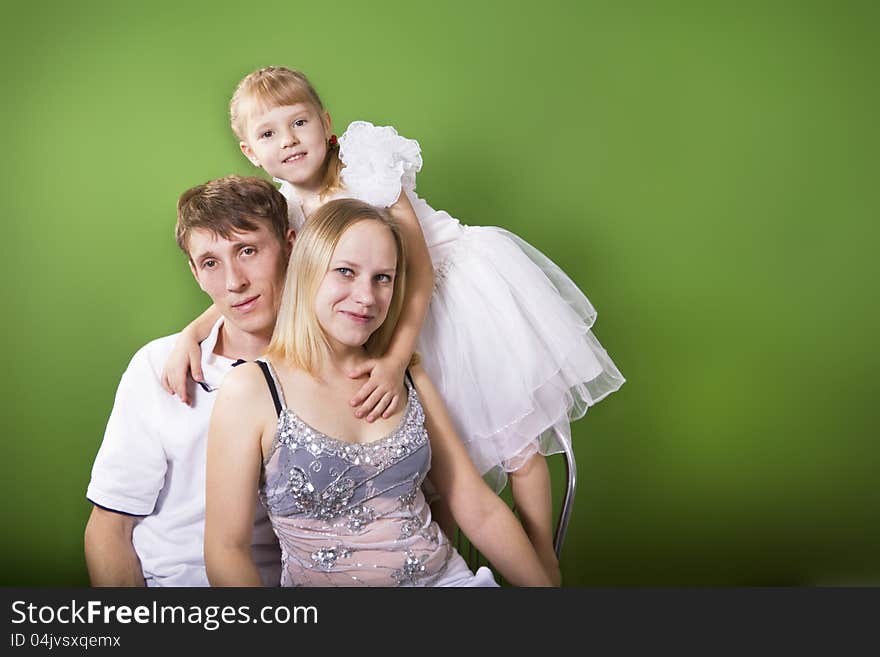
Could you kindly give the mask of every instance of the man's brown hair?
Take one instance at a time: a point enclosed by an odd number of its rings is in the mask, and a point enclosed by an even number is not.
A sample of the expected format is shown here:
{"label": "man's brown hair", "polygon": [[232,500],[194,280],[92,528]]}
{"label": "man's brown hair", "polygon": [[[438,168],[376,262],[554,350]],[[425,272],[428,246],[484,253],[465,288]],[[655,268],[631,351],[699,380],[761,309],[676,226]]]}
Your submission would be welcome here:
{"label": "man's brown hair", "polygon": [[188,238],[193,230],[203,229],[228,240],[235,233],[257,230],[260,223],[270,230],[282,246],[287,244],[288,221],[286,200],[272,184],[262,178],[231,175],[202,184],[185,191],[180,197],[177,207],[176,237],[179,247],[188,255]]}

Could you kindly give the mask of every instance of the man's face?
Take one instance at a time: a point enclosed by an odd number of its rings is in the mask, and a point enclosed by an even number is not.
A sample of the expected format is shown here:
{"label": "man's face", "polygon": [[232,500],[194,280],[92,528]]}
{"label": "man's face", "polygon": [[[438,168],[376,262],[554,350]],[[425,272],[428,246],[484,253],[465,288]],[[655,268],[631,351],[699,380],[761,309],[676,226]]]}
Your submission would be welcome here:
{"label": "man's face", "polygon": [[229,240],[203,229],[192,230],[188,239],[191,269],[200,286],[211,298],[219,311],[229,323],[243,332],[268,339],[273,330],[283,289],[287,263],[294,232],[288,231],[288,245],[281,245],[273,233],[260,222],[258,230],[232,234]]}

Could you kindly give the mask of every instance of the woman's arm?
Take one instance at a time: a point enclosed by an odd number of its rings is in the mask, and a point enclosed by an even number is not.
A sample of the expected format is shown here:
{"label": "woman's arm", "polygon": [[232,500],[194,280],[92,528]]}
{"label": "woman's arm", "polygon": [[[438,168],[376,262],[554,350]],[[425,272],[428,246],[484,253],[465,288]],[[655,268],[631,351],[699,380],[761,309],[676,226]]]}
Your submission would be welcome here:
{"label": "woman's arm", "polygon": [[432,454],[431,480],[448,504],[457,523],[468,538],[489,560],[508,581],[517,586],[552,586],[552,581],[542,564],[522,527],[509,508],[483,481],[455,430],[441,397],[422,368],[417,365],[410,369],[425,411],[427,429],[431,440]]}
{"label": "woman's arm", "polygon": [[184,403],[189,404],[190,400],[187,388],[187,378],[190,373],[194,381],[203,381],[203,375],[201,367],[201,353],[200,342],[208,337],[214,325],[220,317],[219,311],[212,305],[182,330],[168,359],[163,370],[161,381],[166,391],[173,395],[177,395]]}
{"label": "woman's arm", "polygon": [[205,535],[205,560],[208,578],[212,586],[262,586],[261,578],[252,558],[251,548],[253,533],[254,511],[262,461],[261,440],[264,429],[267,406],[270,417],[274,417],[274,410],[258,365],[246,363],[228,374],[218,393],[210,423],[207,460]]}
{"label": "woman's arm", "polygon": [[358,417],[366,416],[369,422],[380,416],[388,418],[401,407],[403,399],[402,381],[404,372],[410,361],[433,293],[434,273],[429,251],[416,214],[405,191],[401,191],[398,201],[390,207],[390,213],[399,225],[405,245],[407,256],[407,280],[403,309],[386,355],[371,361],[361,369],[351,372],[350,376],[356,378],[370,372],[370,378],[361,388],[351,402]]}

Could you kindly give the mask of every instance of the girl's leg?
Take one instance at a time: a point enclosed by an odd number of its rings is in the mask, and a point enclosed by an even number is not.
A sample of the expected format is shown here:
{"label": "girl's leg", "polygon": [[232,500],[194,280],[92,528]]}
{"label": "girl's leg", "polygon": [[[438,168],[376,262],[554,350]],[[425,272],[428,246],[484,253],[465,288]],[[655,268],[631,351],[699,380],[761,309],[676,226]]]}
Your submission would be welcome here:
{"label": "girl's leg", "polygon": [[549,470],[544,456],[536,452],[518,469],[509,473],[512,494],[516,510],[522,524],[547,572],[556,585],[561,584],[561,575],[558,562],[553,545],[553,530],[551,484]]}

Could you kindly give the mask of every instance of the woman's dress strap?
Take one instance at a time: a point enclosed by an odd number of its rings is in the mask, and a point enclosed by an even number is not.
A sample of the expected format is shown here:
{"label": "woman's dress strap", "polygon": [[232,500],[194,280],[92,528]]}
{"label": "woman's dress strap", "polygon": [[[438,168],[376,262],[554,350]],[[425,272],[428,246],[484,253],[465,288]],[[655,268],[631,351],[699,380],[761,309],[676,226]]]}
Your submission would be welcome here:
{"label": "woman's dress strap", "polygon": [[256,362],[259,366],[265,378],[271,394],[276,411],[276,413],[279,417],[283,408],[279,392],[278,385],[268,363],[262,360],[257,360]]}

